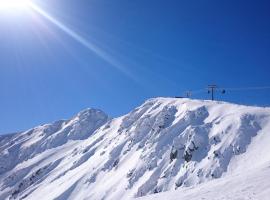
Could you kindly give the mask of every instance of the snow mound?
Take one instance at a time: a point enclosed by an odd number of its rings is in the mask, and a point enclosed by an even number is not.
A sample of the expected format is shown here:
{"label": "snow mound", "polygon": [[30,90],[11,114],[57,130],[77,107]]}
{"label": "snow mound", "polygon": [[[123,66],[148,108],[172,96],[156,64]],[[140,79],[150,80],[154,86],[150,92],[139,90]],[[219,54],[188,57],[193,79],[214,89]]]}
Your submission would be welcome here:
{"label": "snow mound", "polygon": [[149,100],[128,114],[119,118],[111,119],[100,110],[86,109],[70,120],[62,120],[49,125],[43,125],[22,133],[0,138],[0,199],[55,199],[59,200],[74,199],[125,199],[145,196],[150,194],[187,188],[210,183],[239,172],[260,169],[270,162],[270,156],[265,155],[269,152],[270,132],[270,108],[251,107],[225,103],[198,100],[165,98],[157,98]]}

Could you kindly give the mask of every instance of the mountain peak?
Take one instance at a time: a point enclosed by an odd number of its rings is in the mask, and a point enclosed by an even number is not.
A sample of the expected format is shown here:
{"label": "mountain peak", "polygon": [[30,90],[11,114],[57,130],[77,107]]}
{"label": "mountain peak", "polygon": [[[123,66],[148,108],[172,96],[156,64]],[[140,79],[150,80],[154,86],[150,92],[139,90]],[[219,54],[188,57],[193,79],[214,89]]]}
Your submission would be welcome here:
{"label": "mountain peak", "polygon": [[[270,151],[267,144],[270,140],[270,108],[249,107],[221,102],[199,100],[168,98],[159,97],[159,98],[150,99],[126,115],[111,120],[103,111],[96,109],[85,109],[69,120],[65,120],[51,125],[41,126],[5,139],[5,144],[0,142],[0,199],[18,199],[23,197],[28,200],[33,199],[76,199],[80,198],[91,199],[125,199],[192,186],[218,178],[230,173],[236,173],[262,167],[266,163],[270,163],[270,157],[260,153]],[[256,162],[251,158],[256,156]],[[239,169],[240,165],[245,167]]]}

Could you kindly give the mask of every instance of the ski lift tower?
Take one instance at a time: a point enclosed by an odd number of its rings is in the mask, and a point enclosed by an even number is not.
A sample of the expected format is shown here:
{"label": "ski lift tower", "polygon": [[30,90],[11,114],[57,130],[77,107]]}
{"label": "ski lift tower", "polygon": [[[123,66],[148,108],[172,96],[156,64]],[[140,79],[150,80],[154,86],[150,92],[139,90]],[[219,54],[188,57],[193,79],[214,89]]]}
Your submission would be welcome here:
{"label": "ski lift tower", "polygon": [[211,84],[213,85],[208,85],[208,93],[211,93],[211,98],[213,102],[214,99],[214,93],[217,88],[217,85]]}
{"label": "ski lift tower", "polygon": [[[211,94],[211,99],[213,102],[214,98],[214,95],[216,91],[218,88],[218,86],[214,84],[210,85],[208,85],[208,94],[212,93]],[[219,89],[222,94],[225,94],[225,90],[224,89],[220,90],[222,89]]]}

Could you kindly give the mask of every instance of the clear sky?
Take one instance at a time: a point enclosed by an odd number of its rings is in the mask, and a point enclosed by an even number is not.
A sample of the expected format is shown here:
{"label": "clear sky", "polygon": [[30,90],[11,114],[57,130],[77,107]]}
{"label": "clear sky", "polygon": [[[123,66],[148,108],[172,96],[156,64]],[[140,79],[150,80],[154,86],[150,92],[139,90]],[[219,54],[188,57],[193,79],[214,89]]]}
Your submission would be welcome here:
{"label": "clear sky", "polygon": [[[28,129],[39,124],[43,124],[64,118],[68,118],[85,108],[89,107],[100,108],[111,116],[119,116],[128,112],[148,98],[160,96],[180,96],[187,90],[200,90],[213,83],[225,88],[235,88],[265,86],[270,86],[270,0],[264,0],[199,0],[195,1],[181,0],[44,0],[35,2],[44,14],[31,9],[11,11],[0,11],[0,133],[6,133]],[[270,106],[270,90],[232,90],[223,95],[219,94],[217,98],[221,100],[251,105]],[[193,98],[210,98],[206,91],[194,92]]]}

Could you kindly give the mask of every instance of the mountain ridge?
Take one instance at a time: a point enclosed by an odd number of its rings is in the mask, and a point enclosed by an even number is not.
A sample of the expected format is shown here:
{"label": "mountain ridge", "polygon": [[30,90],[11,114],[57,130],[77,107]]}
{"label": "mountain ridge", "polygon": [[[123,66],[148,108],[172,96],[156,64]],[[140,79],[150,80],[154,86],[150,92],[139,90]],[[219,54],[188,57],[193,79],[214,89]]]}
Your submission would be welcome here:
{"label": "mountain ridge", "polygon": [[[160,97],[147,100],[143,104],[124,116],[112,119],[101,110],[93,109],[87,109],[81,112],[70,120],[63,120],[37,127],[15,135],[5,140],[0,140],[0,182],[0,199],[121,199],[125,199],[174,190],[180,188],[193,186],[219,178],[230,171],[235,171],[230,167],[234,158],[244,155],[254,139],[258,136],[268,134],[268,127],[270,123],[270,108],[245,106],[214,101],[167,98]],[[270,161],[268,157],[265,162]]]}

